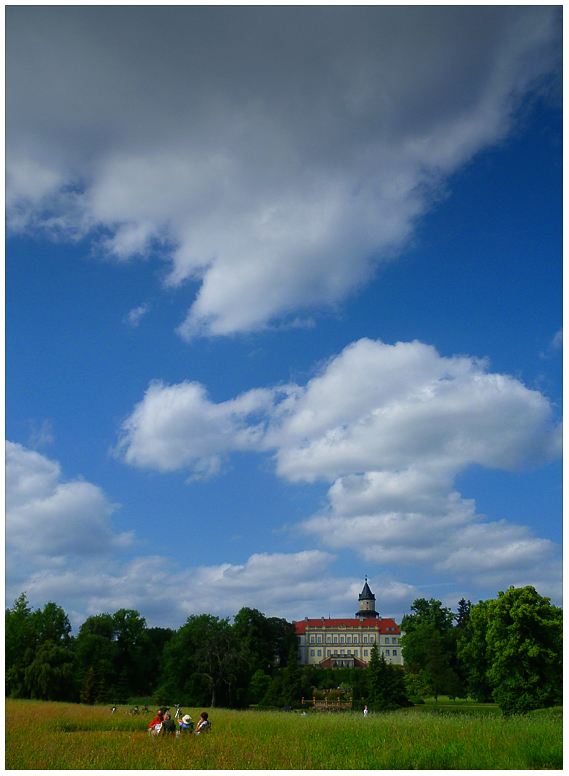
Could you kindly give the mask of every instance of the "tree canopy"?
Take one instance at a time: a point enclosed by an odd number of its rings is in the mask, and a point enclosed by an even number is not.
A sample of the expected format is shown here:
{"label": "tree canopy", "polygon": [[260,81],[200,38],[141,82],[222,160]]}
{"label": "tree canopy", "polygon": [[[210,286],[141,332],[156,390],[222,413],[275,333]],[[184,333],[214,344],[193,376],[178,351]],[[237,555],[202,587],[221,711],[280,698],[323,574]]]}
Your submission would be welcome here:
{"label": "tree canopy", "polygon": [[53,601],[34,611],[23,592],[5,613],[6,657],[6,694],[12,697],[75,701],[86,703],[123,702],[132,697],[153,695],[159,703],[190,705],[222,705],[239,708],[254,704],[292,706],[303,697],[309,701],[319,688],[344,688],[355,700],[364,699],[378,709],[392,709],[408,703],[407,696],[446,695],[496,702],[506,714],[518,713],[553,704],[561,696],[562,610],[528,586],[499,592],[496,599],[472,603],[461,598],[456,615],[436,599],[417,599],[402,620],[402,651],[406,667],[388,664],[374,643],[368,669],[326,669],[297,665],[297,638],[293,624],[281,618],[267,617],[255,608],[243,607],[232,620],[207,614],[191,615],[179,629],[149,628],[144,617],[132,608],[94,615],[85,619],[74,638],[67,613]]}

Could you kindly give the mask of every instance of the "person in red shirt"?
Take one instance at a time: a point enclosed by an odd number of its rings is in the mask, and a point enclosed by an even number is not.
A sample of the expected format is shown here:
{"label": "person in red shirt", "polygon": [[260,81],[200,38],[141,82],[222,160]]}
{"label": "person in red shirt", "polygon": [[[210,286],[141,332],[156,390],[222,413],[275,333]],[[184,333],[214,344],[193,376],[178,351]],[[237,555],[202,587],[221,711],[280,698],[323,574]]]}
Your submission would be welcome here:
{"label": "person in red shirt", "polygon": [[[162,710],[158,710],[157,715],[148,725],[148,730],[154,733],[159,732],[164,719]],[[158,730],[157,728],[158,725]]]}

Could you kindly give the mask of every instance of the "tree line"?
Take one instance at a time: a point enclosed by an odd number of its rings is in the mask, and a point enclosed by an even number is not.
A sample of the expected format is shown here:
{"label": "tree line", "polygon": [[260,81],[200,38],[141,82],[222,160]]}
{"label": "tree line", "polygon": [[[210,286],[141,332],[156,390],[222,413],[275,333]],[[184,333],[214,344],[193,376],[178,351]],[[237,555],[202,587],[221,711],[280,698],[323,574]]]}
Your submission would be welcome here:
{"label": "tree line", "polygon": [[68,615],[53,601],[34,611],[23,592],[6,612],[6,695],[12,697],[87,703],[126,703],[136,698],[152,697],[156,704],[245,708],[253,704],[273,706],[297,706],[302,697],[309,703],[334,687],[335,698],[344,694],[377,710],[398,708],[427,696],[443,694],[455,697],[497,702],[505,712],[522,712],[553,703],[561,694],[561,657],[562,611],[529,587],[499,592],[497,600],[481,601],[474,606],[462,599],[455,614],[436,600],[417,599],[401,623],[405,668],[387,663],[374,644],[368,669],[325,669],[297,665],[298,641],[293,623],[244,607],[231,619],[205,614],[190,616],[178,630],[149,626],[137,610],[123,609],[88,617],[73,637]]}
{"label": "tree line", "polygon": [[505,592],[500,591],[495,599],[480,601],[475,606],[461,598],[456,615],[437,600],[417,599],[411,607],[411,613],[403,617],[401,627],[405,634],[402,638],[402,649],[406,670],[406,683],[409,693],[419,697],[445,695],[455,698],[470,697],[479,702],[496,702],[505,713],[523,713],[562,701],[562,609],[551,604],[550,599],[539,595],[532,586],[520,588],[511,587]]}

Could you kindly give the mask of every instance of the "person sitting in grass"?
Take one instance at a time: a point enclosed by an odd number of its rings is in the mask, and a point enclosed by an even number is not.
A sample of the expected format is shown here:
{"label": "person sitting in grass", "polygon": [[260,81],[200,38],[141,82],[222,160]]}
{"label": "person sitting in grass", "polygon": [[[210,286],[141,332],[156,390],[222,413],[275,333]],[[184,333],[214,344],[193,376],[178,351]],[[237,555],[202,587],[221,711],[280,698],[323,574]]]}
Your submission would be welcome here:
{"label": "person sitting in grass", "polygon": [[211,726],[211,724],[208,719],[208,712],[205,711],[201,713],[200,718],[196,727],[195,734],[199,734],[199,733],[208,731]]}
{"label": "person sitting in grass", "polygon": [[176,728],[175,721],[171,719],[171,715],[167,712],[164,716],[164,720],[162,726],[162,734],[173,734],[176,732]]}
{"label": "person sitting in grass", "polygon": [[160,732],[164,719],[163,713],[161,709],[159,709],[155,718],[149,723],[148,728],[149,733],[156,734]]}
{"label": "person sitting in grass", "polygon": [[190,715],[186,714],[180,719],[178,721],[180,732],[187,731],[191,731],[194,725]]}

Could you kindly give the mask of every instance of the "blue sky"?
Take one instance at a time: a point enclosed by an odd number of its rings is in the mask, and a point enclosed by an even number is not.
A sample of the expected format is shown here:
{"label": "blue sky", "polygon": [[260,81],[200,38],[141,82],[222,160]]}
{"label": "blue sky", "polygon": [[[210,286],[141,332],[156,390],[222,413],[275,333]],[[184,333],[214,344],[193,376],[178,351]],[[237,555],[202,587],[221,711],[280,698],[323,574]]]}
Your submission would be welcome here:
{"label": "blue sky", "polygon": [[435,597],[454,609],[461,596],[476,602],[512,585],[530,585],[561,603],[562,118],[559,7],[72,7],[12,6],[7,9],[6,123],[6,604],[24,590],[35,607],[53,599],[65,608],[76,628],[88,614],[135,608],[153,625],[179,627],[191,613],[234,614],[244,605],[290,619],[352,615],[366,574],[382,614],[400,619],[416,597]]}

